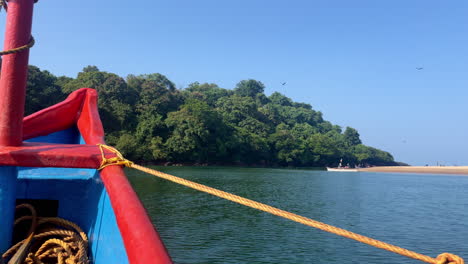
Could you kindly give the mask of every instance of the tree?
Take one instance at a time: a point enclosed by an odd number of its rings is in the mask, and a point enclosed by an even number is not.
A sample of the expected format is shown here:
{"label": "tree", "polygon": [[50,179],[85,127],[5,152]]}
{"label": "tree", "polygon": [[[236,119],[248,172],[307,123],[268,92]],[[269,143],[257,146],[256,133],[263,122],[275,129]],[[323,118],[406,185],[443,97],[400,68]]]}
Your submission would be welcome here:
{"label": "tree", "polygon": [[291,99],[278,92],[275,92],[269,96],[269,100],[274,104],[284,106],[292,106],[293,103]]}
{"label": "tree", "polygon": [[223,117],[226,121],[233,124],[237,124],[248,117],[252,117],[256,116],[257,112],[257,106],[255,102],[252,98],[248,97],[243,97],[236,94],[234,95],[220,98],[216,103],[216,109]]}
{"label": "tree", "polygon": [[314,110],[310,104],[295,102],[291,99],[277,92],[267,97],[264,93],[265,86],[260,82],[252,79],[240,81],[233,90],[224,89],[213,83],[192,83],[186,89],[178,90],[172,81],[162,74],[128,75],[125,80],[116,74],[98,70],[97,66],[87,66],[74,78],[64,76],[58,77],[31,65],[29,72],[26,109],[26,113],[30,113],[58,102],[65,97],[64,92],[68,93],[82,87],[95,88],[99,94],[99,109],[106,134],[106,141],[120,149],[129,159],[151,162],[171,161],[184,162],[254,164],[290,166],[319,166],[336,165],[340,158],[351,164],[360,163],[376,165],[396,165],[390,153],[361,144],[359,133],[354,129],[348,126],[343,133],[341,127],[324,120],[321,112]]}
{"label": "tree", "polygon": [[193,82],[185,90],[186,96],[189,98],[193,98],[201,100],[206,102],[212,107],[214,107],[217,100],[223,97],[231,96],[232,91],[218,87],[218,85],[214,84],[205,83],[201,84],[197,82]]}
{"label": "tree", "polygon": [[314,134],[318,133],[318,129],[315,127],[307,123],[296,123],[291,130],[291,132],[296,138],[305,139],[309,137]]}
{"label": "tree", "polygon": [[355,156],[356,160],[359,164],[364,164],[369,161],[372,155],[371,150],[367,147],[364,145],[360,144],[353,146],[353,155]]}
{"label": "tree", "polygon": [[206,162],[210,160],[221,160],[226,153],[224,144],[226,144],[227,129],[223,124],[222,120],[218,113],[209,107],[208,103],[198,100],[193,99],[186,102],[179,111],[169,113],[165,123],[172,131],[165,144],[166,148],[171,152],[171,156],[174,160],[179,161]]}
{"label": "tree", "polygon": [[74,79],[66,76],[60,76],[58,77],[57,78],[55,82],[56,85],[62,89],[60,90],[64,90],[61,88],[63,87],[68,83]]}
{"label": "tree", "polygon": [[350,127],[346,127],[344,134],[344,138],[346,142],[349,146],[354,146],[362,143],[360,139],[360,136],[356,129]]}
{"label": "tree", "polygon": [[234,139],[232,142],[235,144],[230,144],[231,148],[230,149],[233,155],[235,162],[242,164],[247,164],[251,165],[256,164],[265,164],[269,160],[271,156],[270,149],[268,142],[268,138],[264,137],[260,133],[252,132],[247,128],[243,127],[234,126]]}
{"label": "tree", "polygon": [[241,96],[246,96],[254,98],[257,94],[265,92],[264,91],[265,87],[263,83],[262,82],[251,79],[247,80],[243,80],[239,82],[234,90],[234,93]]}
{"label": "tree", "polygon": [[339,159],[341,155],[340,151],[338,147],[337,140],[324,134],[317,133],[313,135],[306,140],[307,154],[313,162],[314,166],[326,166],[335,162]]}
{"label": "tree", "polygon": [[303,150],[300,146],[302,142],[299,138],[296,138],[294,134],[290,131],[288,126],[283,123],[276,127],[275,133],[274,133],[268,138],[271,144],[275,154],[276,161],[283,165],[292,165],[296,166],[301,164],[301,157],[303,154]]}
{"label": "tree", "polygon": [[26,95],[25,115],[28,115],[47,107],[52,105],[61,101],[65,98],[65,94],[61,90],[60,86],[56,84],[58,78],[47,71],[41,71],[38,67],[34,66],[29,66],[28,71],[28,75]]}
{"label": "tree", "polygon": [[83,73],[92,72],[99,72],[99,70],[97,66],[91,65],[87,65],[89,66],[84,67],[82,71]]}
{"label": "tree", "polygon": [[140,160],[139,149],[140,146],[134,135],[131,134],[127,132],[128,133],[122,133],[122,135],[118,138],[116,144],[115,142],[115,147],[126,157],[131,160]]}
{"label": "tree", "polygon": [[154,114],[159,114],[166,117],[168,112],[176,111],[183,102],[183,99],[180,91],[176,90],[175,86],[168,78],[161,74],[156,73],[154,74],[149,74],[136,76],[130,75],[127,79],[131,90],[137,91],[138,99],[136,103],[136,108],[139,114],[147,113]]}
{"label": "tree", "polygon": [[128,88],[125,80],[116,74],[100,71],[94,66],[87,66],[79,73],[77,78],[66,82],[62,88],[64,92],[69,93],[83,87],[87,87],[96,89],[99,95],[98,100],[99,109],[104,128],[109,133],[125,130],[128,131],[132,131],[136,125],[135,118],[136,116],[132,106],[134,104],[135,92]]}

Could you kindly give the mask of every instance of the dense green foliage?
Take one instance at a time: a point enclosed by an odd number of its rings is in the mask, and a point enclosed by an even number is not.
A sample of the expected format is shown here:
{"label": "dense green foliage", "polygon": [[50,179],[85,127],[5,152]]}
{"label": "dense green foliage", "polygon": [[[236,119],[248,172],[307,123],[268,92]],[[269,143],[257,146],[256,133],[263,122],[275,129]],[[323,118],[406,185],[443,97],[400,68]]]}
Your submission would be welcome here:
{"label": "dense green foliage", "polygon": [[34,66],[30,66],[29,73],[26,114],[28,114],[63,100],[67,94],[81,87],[93,87],[99,92],[99,105],[102,121],[107,133],[106,141],[121,150],[129,159],[150,162],[233,164],[280,166],[335,166],[342,157],[344,163],[356,164],[389,165],[396,164],[389,153],[362,144],[358,131],[350,127],[342,131],[341,127],[324,120],[321,112],[314,110],[310,104],[294,102],[289,98],[277,92],[267,97],[264,93],[264,84],[255,80],[241,80],[233,90],[223,89],[214,84],[194,82],[184,89],[176,89],[174,84],[162,74],[130,75],[125,79],[115,74],[101,71],[95,66],[87,66],[78,74],[77,78],[57,77]]}

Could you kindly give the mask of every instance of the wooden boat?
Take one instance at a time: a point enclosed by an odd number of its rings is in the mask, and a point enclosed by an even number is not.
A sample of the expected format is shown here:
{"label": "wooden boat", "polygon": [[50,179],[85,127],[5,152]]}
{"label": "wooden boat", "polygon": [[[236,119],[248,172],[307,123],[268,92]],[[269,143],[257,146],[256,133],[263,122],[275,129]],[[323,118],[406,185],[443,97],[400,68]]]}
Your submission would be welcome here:
{"label": "wooden boat", "polygon": [[327,171],[338,172],[358,172],[358,169],[352,168],[335,168],[327,167]]}
{"label": "wooden boat", "polygon": [[327,167],[327,171],[338,172],[356,172],[359,170],[356,168],[351,168],[342,166],[343,159],[340,159],[338,167],[333,168],[331,167]]}
{"label": "wooden boat", "polygon": [[[25,50],[19,52],[3,56],[0,84],[0,174],[2,178],[0,182],[0,211],[2,215],[2,228],[0,232],[0,251],[5,252],[11,245],[15,206],[19,201],[37,205],[39,215],[42,208],[46,216],[56,216],[73,221],[80,226],[89,237],[89,257],[92,263],[171,263],[171,259],[145,210],[128,181],[121,166],[109,166],[99,171],[97,169],[101,161],[101,153],[97,144],[105,144],[103,128],[99,117],[97,105],[97,93],[94,89],[85,88],[75,91],[65,101],[33,114],[23,119],[29,50]],[[31,39],[31,31],[33,0],[9,0],[5,38],[5,50],[22,46]]]}

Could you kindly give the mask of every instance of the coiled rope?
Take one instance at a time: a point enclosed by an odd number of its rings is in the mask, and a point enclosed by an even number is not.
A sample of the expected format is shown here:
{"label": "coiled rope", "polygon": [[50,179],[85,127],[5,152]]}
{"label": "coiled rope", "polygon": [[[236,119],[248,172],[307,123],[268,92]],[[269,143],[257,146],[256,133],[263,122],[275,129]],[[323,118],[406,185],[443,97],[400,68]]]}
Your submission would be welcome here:
{"label": "coiled rope", "polygon": [[31,215],[23,216],[16,219],[14,223],[16,225],[24,221],[31,221],[31,227],[28,233],[29,234],[27,238],[19,242],[6,251],[2,256],[4,264],[8,259],[8,264],[42,264],[47,263],[70,264],[88,264],[89,260],[87,255],[88,243],[88,239],[86,235],[79,226],[67,220],[56,217],[37,217],[36,211],[33,206],[26,204],[16,206],[16,210],[27,209],[31,212]]}
{"label": "coiled rope", "polygon": [[[31,35],[29,42],[26,44],[22,46],[3,51],[0,51],[0,56],[16,53],[30,48],[34,46],[35,42],[35,39]],[[0,12],[2,8],[7,12],[8,8],[7,1],[5,0],[0,0]],[[35,0],[34,3],[35,3],[39,0]]]}
{"label": "coiled rope", "polygon": [[[138,165],[124,158],[122,154],[115,148],[102,144],[98,144],[100,150],[102,155],[102,161],[98,170],[113,165],[121,165],[141,171],[185,186],[197,190],[240,204],[288,219],[312,227],[360,242],[408,257],[428,263],[437,264],[464,264],[464,260],[460,257],[456,255],[448,253],[443,253],[434,258],[387,243],[368,237],[351,232],[347,230],[336,227],[286,211],[239,196],[197,183],[152,169]],[[116,155],[111,158],[105,158],[104,149],[111,152]]]}

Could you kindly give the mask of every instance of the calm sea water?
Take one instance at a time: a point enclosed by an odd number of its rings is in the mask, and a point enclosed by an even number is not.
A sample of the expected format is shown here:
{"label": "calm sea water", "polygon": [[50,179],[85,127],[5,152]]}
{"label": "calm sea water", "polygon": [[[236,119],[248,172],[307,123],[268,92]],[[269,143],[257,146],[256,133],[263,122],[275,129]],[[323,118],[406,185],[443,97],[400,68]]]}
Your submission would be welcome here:
{"label": "calm sea water", "polygon": [[[364,173],[347,173],[306,170],[214,167],[155,167],[162,171],[217,188],[296,213],[431,256],[444,252],[454,253],[468,259],[468,176]],[[159,232],[175,263],[388,263],[422,263],[365,245],[252,209],[137,172],[128,171],[129,177]]]}

